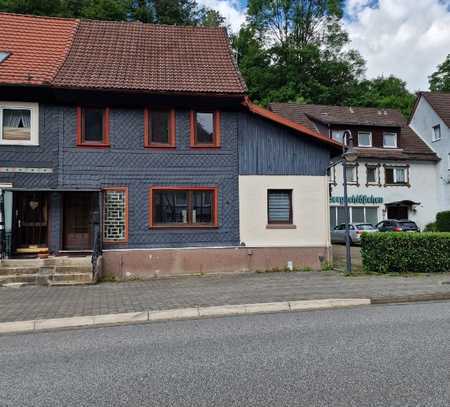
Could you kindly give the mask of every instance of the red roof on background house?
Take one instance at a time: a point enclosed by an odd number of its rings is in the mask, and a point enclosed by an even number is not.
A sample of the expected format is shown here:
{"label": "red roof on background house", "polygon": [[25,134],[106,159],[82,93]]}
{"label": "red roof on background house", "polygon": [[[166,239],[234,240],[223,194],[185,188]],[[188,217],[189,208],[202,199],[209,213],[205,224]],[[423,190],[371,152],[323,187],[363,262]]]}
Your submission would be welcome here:
{"label": "red roof on background house", "polygon": [[54,78],[58,70],[63,64],[74,36],[79,20],[28,16],[5,13],[0,13],[0,51],[11,53],[4,61],[0,63],[0,84],[38,85],[49,84]]}
{"label": "red roof on background house", "polygon": [[244,94],[246,89],[233,58],[226,29],[220,28],[168,26],[164,25],[144,24],[140,22],[87,21],[80,22],[73,44],[66,61],[56,77],[54,84],[59,87],[101,89],[120,89],[155,92],[174,92],[232,94]]}
{"label": "red roof on background house", "polygon": [[400,129],[399,138],[399,144],[402,148],[394,149],[370,148],[357,148],[360,157],[398,160],[419,160],[436,161],[440,159],[437,156],[428,146],[407,124],[406,120],[399,110],[391,109],[336,106],[302,104],[292,103],[270,103],[269,107],[272,111],[314,131],[319,131],[317,123],[325,124],[330,126],[337,125],[362,126],[387,127],[394,127]]}

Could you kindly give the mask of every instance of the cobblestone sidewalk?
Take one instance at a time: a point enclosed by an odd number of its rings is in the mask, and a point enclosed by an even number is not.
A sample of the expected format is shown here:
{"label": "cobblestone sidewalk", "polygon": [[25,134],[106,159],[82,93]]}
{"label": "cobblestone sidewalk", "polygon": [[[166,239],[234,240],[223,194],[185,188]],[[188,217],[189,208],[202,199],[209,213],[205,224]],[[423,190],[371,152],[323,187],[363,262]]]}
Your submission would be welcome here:
{"label": "cobblestone sidewalk", "polygon": [[450,284],[441,284],[450,281],[450,274],[427,275],[416,277],[369,276],[349,277],[333,272],[298,272],[294,273],[237,274],[200,277],[188,277],[119,283],[102,283],[90,286],[56,287],[28,286],[17,288],[0,288],[0,322],[106,314],[126,312],[180,308],[196,306],[205,306],[332,298],[368,298],[377,299],[394,296],[428,295],[441,293],[450,295]]}

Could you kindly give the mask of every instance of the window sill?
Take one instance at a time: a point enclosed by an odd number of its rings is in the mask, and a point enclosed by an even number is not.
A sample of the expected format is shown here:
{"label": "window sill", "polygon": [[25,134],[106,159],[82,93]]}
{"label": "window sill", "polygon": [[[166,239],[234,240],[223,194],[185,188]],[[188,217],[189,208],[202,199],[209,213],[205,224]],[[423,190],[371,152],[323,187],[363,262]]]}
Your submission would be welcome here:
{"label": "window sill", "polygon": [[220,145],[216,145],[213,144],[209,145],[190,145],[191,149],[218,149],[222,147]]}
{"label": "window sill", "polygon": [[295,229],[297,228],[296,225],[292,224],[267,224],[266,227],[266,229]]}
{"label": "window sill", "polygon": [[39,143],[27,141],[20,140],[14,141],[10,140],[6,141],[4,140],[0,140],[0,145],[13,146],[39,146]]}
{"label": "window sill", "polygon": [[76,147],[89,148],[109,148],[110,146],[110,144],[98,143],[85,143],[81,144],[77,143]]}
{"label": "window sill", "polygon": [[151,229],[216,229],[220,226],[216,225],[204,225],[198,224],[200,225],[191,224],[181,225],[183,224],[171,225],[162,225],[158,224],[156,225],[149,225],[148,228]]}
{"label": "window sill", "polygon": [[150,149],[176,149],[176,145],[160,144],[148,144],[150,145],[146,145],[143,147]]}
{"label": "window sill", "polygon": [[398,186],[402,187],[400,186],[410,187],[410,184],[408,183],[392,183],[388,184],[384,184],[385,187],[392,186]]}

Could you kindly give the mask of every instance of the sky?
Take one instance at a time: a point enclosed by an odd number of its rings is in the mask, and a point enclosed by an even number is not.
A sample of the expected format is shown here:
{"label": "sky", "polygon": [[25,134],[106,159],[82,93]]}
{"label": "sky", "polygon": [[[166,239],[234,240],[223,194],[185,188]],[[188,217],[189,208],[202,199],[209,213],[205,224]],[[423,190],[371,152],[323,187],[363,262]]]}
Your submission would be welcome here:
{"label": "sky", "polygon": [[[388,75],[392,74],[406,81],[410,91],[428,90],[428,78],[444,60],[450,52],[450,0],[346,0],[344,26],[349,34],[351,41],[351,46],[359,51],[366,60],[367,69],[366,76],[371,79],[380,75]],[[245,21],[247,0],[197,0],[199,3],[218,10],[226,19],[232,30],[237,33],[241,24]]]}

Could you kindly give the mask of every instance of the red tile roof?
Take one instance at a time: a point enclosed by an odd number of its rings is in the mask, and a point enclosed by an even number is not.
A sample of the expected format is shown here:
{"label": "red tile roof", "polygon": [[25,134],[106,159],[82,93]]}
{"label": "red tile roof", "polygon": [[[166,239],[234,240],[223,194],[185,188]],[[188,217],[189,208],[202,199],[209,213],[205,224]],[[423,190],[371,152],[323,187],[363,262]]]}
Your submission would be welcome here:
{"label": "red tile roof", "polygon": [[120,89],[155,92],[174,92],[232,94],[245,94],[246,88],[233,59],[226,30],[222,28],[188,27],[145,24],[138,22],[87,21],[80,22],[72,47],[66,61],[56,77],[54,84],[59,87],[105,89]]}
{"label": "red tile roof", "polygon": [[263,108],[251,102],[249,98],[245,98],[243,105],[252,113],[260,116],[271,121],[286,127],[290,128],[303,135],[321,142],[326,144],[330,147],[336,152],[342,152],[342,144],[328,137],[323,135],[316,130],[312,130],[303,125],[289,119],[271,111]]}
{"label": "red tile roof", "polygon": [[359,155],[366,158],[391,159],[394,160],[423,160],[436,161],[440,159],[437,156],[415,132],[407,125],[407,121],[403,116],[400,111],[393,109],[385,109],[371,108],[317,105],[311,105],[291,103],[270,103],[270,109],[276,113],[300,124],[314,131],[318,131],[317,122],[333,125],[340,125],[386,127],[395,127],[400,129],[399,144],[402,148],[398,149],[392,149],[370,148],[358,149]]}
{"label": "red tile roof", "polygon": [[284,103],[270,103],[270,109],[283,115],[295,117],[301,120],[301,116],[305,116],[304,120],[312,119],[327,124],[357,125],[391,127],[399,127],[406,122],[400,111],[393,109],[356,107],[320,105],[308,104]]}
{"label": "red tile roof", "polygon": [[77,28],[78,20],[27,16],[4,13],[0,13],[0,51],[8,51],[11,55],[0,64],[0,84],[43,85],[51,82],[64,61]]}

